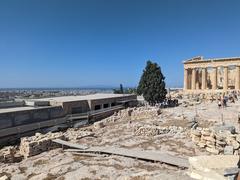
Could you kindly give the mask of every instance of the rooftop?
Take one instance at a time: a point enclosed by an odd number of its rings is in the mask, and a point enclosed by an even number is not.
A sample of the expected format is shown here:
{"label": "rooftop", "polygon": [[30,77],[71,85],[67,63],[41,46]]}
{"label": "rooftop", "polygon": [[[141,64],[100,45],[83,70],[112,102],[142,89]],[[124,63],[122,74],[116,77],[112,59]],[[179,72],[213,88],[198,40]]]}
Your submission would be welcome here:
{"label": "rooftop", "polygon": [[4,108],[0,109],[0,114],[3,113],[9,113],[14,112],[25,111],[37,109],[52,108],[55,106],[49,106],[41,107],[37,107],[25,106],[23,107],[18,107]]}
{"label": "rooftop", "polygon": [[216,58],[204,59],[203,56],[199,56],[183,61],[183,63],[193,63],[204,62],[219,61],[234,60],[240,60],[240,57],[235,57],[221,58]]}
{"label": "rooftop", "polygon": [[56,97],[50,98],[36,99],[36,101],[48,101],[65,102],[82,101],[87,100],[96,100],[100,99],[115,98],[131,96],[133,94],[108,94],[102,93],[98,93],[96,94],[87,95],[79,96],[68,96]]}

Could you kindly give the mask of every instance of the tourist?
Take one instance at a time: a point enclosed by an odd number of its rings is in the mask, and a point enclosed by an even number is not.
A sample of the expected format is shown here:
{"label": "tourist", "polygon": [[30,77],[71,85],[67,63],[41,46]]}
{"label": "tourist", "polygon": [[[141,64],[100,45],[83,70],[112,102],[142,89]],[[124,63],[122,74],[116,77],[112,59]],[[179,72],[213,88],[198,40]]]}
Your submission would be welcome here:
{"label": "tourist", "polygon": [[218,100],[218,108],[220,109],[222,105],[222,102],[220,97]]}
{"label": "tourist", "polygon": [[223,108],[227,107],[227,97],[225,96],[222,101],[222,104]]}

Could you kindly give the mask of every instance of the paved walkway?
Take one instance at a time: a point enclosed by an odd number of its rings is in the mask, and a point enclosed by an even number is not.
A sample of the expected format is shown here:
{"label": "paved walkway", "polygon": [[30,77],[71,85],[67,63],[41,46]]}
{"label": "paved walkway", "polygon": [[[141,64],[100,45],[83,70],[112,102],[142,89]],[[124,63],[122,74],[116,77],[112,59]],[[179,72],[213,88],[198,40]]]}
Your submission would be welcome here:
{"label": "paved walkway", "polygon": [[116,155],[138,159],[148,161],[160,162],[175,166],[186,168],[190,167],[189,166],[188,158],[184,158],[178,157],[164,153],[160,153],[155,151],[145,151],[130,149],[111,147],[95,147],[87,148],[78,144],[76,144],[69,142],[57,139],[58,140],[53,140],[54,142],[67,146],[74,148],[77,148],[76,152],[93,153],[98,153],[103,154]]}

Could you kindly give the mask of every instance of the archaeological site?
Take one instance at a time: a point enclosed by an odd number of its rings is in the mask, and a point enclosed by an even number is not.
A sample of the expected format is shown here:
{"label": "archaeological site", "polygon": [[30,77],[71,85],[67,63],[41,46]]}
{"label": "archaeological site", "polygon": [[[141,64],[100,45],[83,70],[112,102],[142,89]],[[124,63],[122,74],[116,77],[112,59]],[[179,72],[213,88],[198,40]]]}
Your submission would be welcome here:
{"label": "archaeological site", "polygon": [[[164,106],[157,104],[151,106],[141,97],[129,94],[98,94],[79,96],[69,96],[39,99],[26,99],[18,100],[17,107],[0,107],[0,114],[1,127],[0,132],[1,147],[0,152],[0,179],[26,180],[71,179],[116,179],[120,180],[151,179],[200,179],[219,180],[236,179],[239,175],[240,135],[240,116],[239,71],[240,59],[236,58],[210,59],[204,60],[201,56],[184,62],[184,89],[169,90]],[[170,106],[169,102],[178,102]]]}
{"label": "archaeological site", "polygon": [[240,180],[240,0],[0,0],[0,180]]}

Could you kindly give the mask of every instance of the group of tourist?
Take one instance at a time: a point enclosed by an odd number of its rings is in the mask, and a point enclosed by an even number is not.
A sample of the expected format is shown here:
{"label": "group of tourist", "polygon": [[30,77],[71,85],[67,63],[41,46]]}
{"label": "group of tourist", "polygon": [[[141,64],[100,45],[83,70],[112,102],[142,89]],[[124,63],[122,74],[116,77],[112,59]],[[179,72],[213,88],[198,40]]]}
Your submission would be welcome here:
{"label": "group of tourist", "polygon": [[170,95],[169,97],[165,97],[167,98],[162,102],[157,105],[158,106],[162,108],[173,107],[175,107],[179,105],[179,104],[177,99],[172,99]]}
{"label": "group of tourist", "polygon": [[220,110],[221,106],[223,108],[227,107],[227,102],[234,103],[235,103],[236,100],[238,100],[238,96],[237,92],[234,91],[232,92],[227,96],[225,96],[225,94],[219,96],[218,99],[218,106]]}

